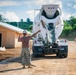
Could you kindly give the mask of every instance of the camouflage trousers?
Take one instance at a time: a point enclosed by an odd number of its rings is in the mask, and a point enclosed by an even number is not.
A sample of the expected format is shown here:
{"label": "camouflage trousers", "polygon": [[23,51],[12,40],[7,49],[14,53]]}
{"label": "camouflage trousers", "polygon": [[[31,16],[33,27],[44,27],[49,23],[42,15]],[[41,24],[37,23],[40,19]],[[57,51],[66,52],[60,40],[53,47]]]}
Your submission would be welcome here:
{"label": "camouflage trousers", "polygon": [[22,65],[26,65],[27,66],[31,65],[30,60],[31,62],[30,53],[30,49],[28,48],[22,48],[21,56],[22,58]]}

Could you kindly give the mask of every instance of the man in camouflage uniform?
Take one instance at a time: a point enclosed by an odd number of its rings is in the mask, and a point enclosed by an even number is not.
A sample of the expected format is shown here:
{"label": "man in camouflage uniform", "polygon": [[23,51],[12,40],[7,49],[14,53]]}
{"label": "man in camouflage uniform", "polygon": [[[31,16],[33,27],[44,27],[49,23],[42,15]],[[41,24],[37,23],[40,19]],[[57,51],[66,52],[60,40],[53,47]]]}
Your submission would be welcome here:
{"label": "man in camouflage uniform", "polygon": [[[23,36],[21,38],[19,34],[18,41],[18,42],[22,42],[22,53],[21,51],[22,63],[24,69],[25,67],[25,65],[29,67],[27,68],[31,68],[30,58],[30,54],[29,43],[30,39],[34,36],[39,32],[40,32],[40,30],[35,33],[31,36],[28,36],[26,31],[24,29],[23,34]],[[27,36],[26,37],[26,35],[27,35]]]}

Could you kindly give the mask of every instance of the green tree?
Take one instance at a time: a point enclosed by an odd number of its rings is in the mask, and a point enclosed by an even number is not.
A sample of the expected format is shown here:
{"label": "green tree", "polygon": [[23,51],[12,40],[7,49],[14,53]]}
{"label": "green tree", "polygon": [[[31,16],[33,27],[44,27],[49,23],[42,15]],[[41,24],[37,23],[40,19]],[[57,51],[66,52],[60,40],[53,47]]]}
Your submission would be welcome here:
{"label": "green tree", "polygon": [[8,22],[8,20],[7,19],[3,17],[4,16],[0,14],[0,22]]}
{"label": "green tree", "polygon": [[23,19],[21,19],[21,22],[23,22]]}
{"label": "green tree", "polygon": [[28,17],[26,21],[26,22],[30,23],[31,21]]}
{"label": "green tree", "polygon": [[70,19],[70,24],[73,28],[76,23],[76,18],[73,17],[75,16],[71,16]]}
{"label": "green tree", "polygon": [[64,28],[69,26],[69,22],[67,20],[65,21],[64,22]]}
{"label": "green tree", "polygon": [[0,16],[0,22],[4,21],[3,20],[1,13]]}

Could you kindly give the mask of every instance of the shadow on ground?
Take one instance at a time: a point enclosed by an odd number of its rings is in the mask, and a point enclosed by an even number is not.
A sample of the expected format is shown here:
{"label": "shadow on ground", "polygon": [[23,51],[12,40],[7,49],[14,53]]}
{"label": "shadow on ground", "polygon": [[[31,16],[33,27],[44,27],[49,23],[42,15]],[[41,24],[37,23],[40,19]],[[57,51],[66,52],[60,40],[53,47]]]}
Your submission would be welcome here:
{"label": "shadow on ground", "polygon": [[11,69],[5,70],[1,70],[0,73],[2,73],[10,71],[12,71],[16,70],[14,71],[18,70],[22,70],[24,68],[17,68],[15,69]]}
{"label": "shadow on ground", "polygon": [[[37,56],[37,57],[35,57],[31,54],[31,61],[42,60],[42,59],[49,59],[50,60],[50,59],[60,59],[60,58],[56,57],[56,56]],[[21,57],[9,58],[9,59],[7,59],[0,62],[0,64],[9,64],[9,63],[13,63],[13,62],[21,63],[22,60],[21,60]],[[62,59],[62,58],[61,59]]]}

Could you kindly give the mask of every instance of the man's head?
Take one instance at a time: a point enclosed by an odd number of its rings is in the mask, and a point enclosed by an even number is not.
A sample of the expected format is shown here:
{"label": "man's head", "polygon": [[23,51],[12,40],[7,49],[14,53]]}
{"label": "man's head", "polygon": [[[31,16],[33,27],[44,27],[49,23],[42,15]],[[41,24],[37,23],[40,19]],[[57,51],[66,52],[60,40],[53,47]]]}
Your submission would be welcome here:
{"label": "man's head", "polygon": [[27,34],[26,30],[24,30],[23,33],[24,36],[28,35]]}

